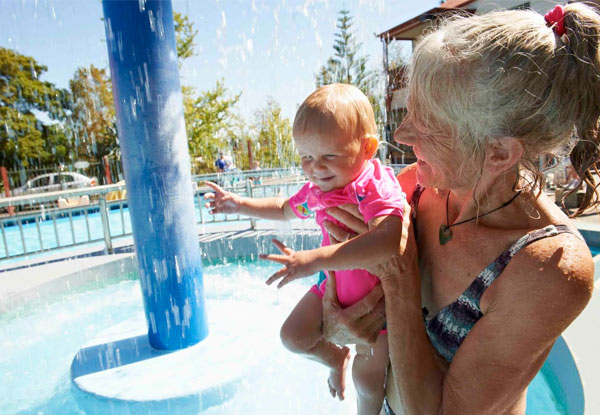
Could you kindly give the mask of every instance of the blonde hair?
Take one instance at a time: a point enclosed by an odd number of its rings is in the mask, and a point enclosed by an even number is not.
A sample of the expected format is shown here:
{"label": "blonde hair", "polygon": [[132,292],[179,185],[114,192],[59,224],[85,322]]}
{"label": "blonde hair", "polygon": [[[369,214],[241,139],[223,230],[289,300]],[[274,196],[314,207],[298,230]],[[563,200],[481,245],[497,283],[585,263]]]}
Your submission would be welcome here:
{"label": "blonde hair", "polygon": [[599,154],[600,82],[600,17],[595,10],[581,3],[564,6],[566,35],[558,36],[539,13],[523,10],[493,12],[479,16],[454,16],[441,23],[439,27],[422,38],[415,49],[409,77],[409,122],[435,136],[450,136],[467,160],[459,170],[465,180],[478,181],[483,165],[485,146],[489,141],[513,136],[523,143],[524,153],[517,166],[521,173],[532,178],[529,189],[543,188],[544,178],[538,167],[539,156],[548,155],[557,156],[570,154],[572,163],[580,177],[588,184],[583,204],[577,213],[599,204],[592,172],[597,171]]}
{"label": "blonde hair", "polygon": [[309,135],[344,137],[350,139],[361,139],[367,137],[377,137],[377,131],[373,109],[367,97],[357,88],[349,84],[336,83],[324,86],[311,93],[300,106],[296,114],[293,125],[293,137],[299,137]]}

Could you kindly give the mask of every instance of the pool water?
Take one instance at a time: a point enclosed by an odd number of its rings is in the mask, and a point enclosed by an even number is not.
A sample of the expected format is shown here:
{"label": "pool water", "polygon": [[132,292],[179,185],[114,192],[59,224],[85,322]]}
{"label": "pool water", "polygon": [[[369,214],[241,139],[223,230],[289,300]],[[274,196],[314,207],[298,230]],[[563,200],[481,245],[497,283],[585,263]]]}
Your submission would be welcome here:
{"label": "pool water", "polygon": [[[297,281],[279,290],[265,285],[264,280],[279,268],[275,265],[256,262],[248,263],[235,262],[206,267],[204,271],[206,303],[211,333],[217,333],[221,324],[233,324],[239,328],[240,347],[247,347],[254,364],[238,391],[231,400],[205,410],[205,415],[256,414],[355,414],[355,393],[349,377],[346,401],[341,402],[331,399],[326,385],[328,370],[318,364],[304,359],[285,350],[279,341],[279,328],[290,311],[312,283],[311,279]],[[80,346],[110,327],[143,312],[141,291],[137,280],[126,280],[89,291],[67,293],[61,300],[39,309],[32,308],[18,316],[0,315],[0,414],[71,415],[87,415],[78,406],[69,375],[70,364]],[[564,414],[564,410],[560,402],[560,391],[555,392],[551,373],[544,369],[535,378],[529,390],[527,415]]]}

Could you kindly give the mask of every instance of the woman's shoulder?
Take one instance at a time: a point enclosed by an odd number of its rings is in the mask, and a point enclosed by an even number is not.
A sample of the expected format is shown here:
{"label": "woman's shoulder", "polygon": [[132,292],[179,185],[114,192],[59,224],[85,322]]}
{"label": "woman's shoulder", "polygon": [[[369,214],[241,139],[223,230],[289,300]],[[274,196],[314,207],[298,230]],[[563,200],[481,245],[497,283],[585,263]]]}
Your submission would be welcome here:
{"label": "woman's shoulder", "polygon": [[402,169],[396,176],[397,179],[402,189],[406,195],[408,203],[410,203],[412,198],[413,192],[417,183],[416,168],[416,162]]}
{"label": "woman's shoulder", "polygon": [[[588,302],[593,292],[594,278],[594,264],[588,247],[576,232],[566,232],[557,235],[541,239],[525,247],[511,262],[512,268],[518,276],[517,283],[531,298],[538,297],[541,302],[545,302],[549,298],[555,298],[559,299],[564,312],[578,314]],[[528,288],[535,287],[535,290]]]}

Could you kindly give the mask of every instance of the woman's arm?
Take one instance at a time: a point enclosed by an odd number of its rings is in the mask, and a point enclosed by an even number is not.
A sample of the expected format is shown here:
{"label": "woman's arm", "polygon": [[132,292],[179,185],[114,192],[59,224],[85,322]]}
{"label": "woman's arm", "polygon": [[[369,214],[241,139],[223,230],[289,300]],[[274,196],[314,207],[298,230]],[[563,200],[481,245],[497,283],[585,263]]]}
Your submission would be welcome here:
{"label": "woman's arm", "polygon": [[541,367],[556,339],[586,305],[591,295],[593,280],[593,266],[584,246],[572,247],[582,242],[571,235],[563,235],[541,241],[526,248],[507,266],[499,283],[489,290],[493,297],[485,314],[475,325],[458,350],[447,372],[438,367],[436,354],[427,338],[420,309],[421,302],[420,281],[416,259],[412,254],[410,235],[404,232],[399,254],[382,273],[381,278],[386,300],[386,311],[391,365],[403,413],[410,414],[501,414],[510,412],[522,399],[528,385]]}
{"label": "woman's arm", "polygon": [[[571,235],[561,235],[539,241],[523,249],[506,268],[501,279],[485,293],[491,298],[483,316],[473,328],[462,344],[449,367],[442,369],[439,364],[440,359],[428,340],[421,312],[421,283],[412,231],[407,229],[410,223],[404,223],[399,253],[375,272],[380,276],[385,295],[385,308],[392,369],[396,402],[400,402],[404,414],[495,414],[506,413],[523,399],[527,387],[542,365],[556,339],[581,311],[589,301],[593,288],[593,264],[584,243]],[[367,306],[360,311],[361,301],[353,306],[356,312],[344,314],[333,307],[334,319],[348,330],[364,339],[377,334],[373,331],[366,335],[364,320],[372,315]],[[347,207],[331,212],[332,216],[348,226],[356,214]],[[327,230],[338,239],[345,239],[348,233],[328,223]],[[324,316],[331,309],[324,298]]]}

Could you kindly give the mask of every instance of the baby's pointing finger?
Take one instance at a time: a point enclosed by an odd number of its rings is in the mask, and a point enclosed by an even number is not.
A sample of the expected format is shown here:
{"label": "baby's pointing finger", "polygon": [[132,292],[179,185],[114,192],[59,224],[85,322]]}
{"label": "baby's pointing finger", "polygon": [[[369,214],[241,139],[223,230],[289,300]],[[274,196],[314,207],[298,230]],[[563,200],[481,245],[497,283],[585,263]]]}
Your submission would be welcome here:
{"label": "baby's pointing finger", "polygon": [[285,244],[280,241],[276,239],[272,239],[272,242],[281,253],[287,254],[291,252],[291,249],[286,246]]}
{"label": "baby's pointing finger", "polygon": [[279,263],[285,265],[289,262],[289,257],[285,255],[269,254],[260,254],[259,257],[261,259]]}
{"label": "baby's pointing finger", "polygon": [[214,182],[206,181],[203,183],[217,192],[219,193],[223,193],[224,191],[224,189],[215,183]]}
{"label": "baby's pointing finger", "polygon": [[283,277],[287,274],[287,270],[286,268],[282,268],[282,269],[275,273],[266,280],[266,284],[269,285],[270,285],[275,281]]}

